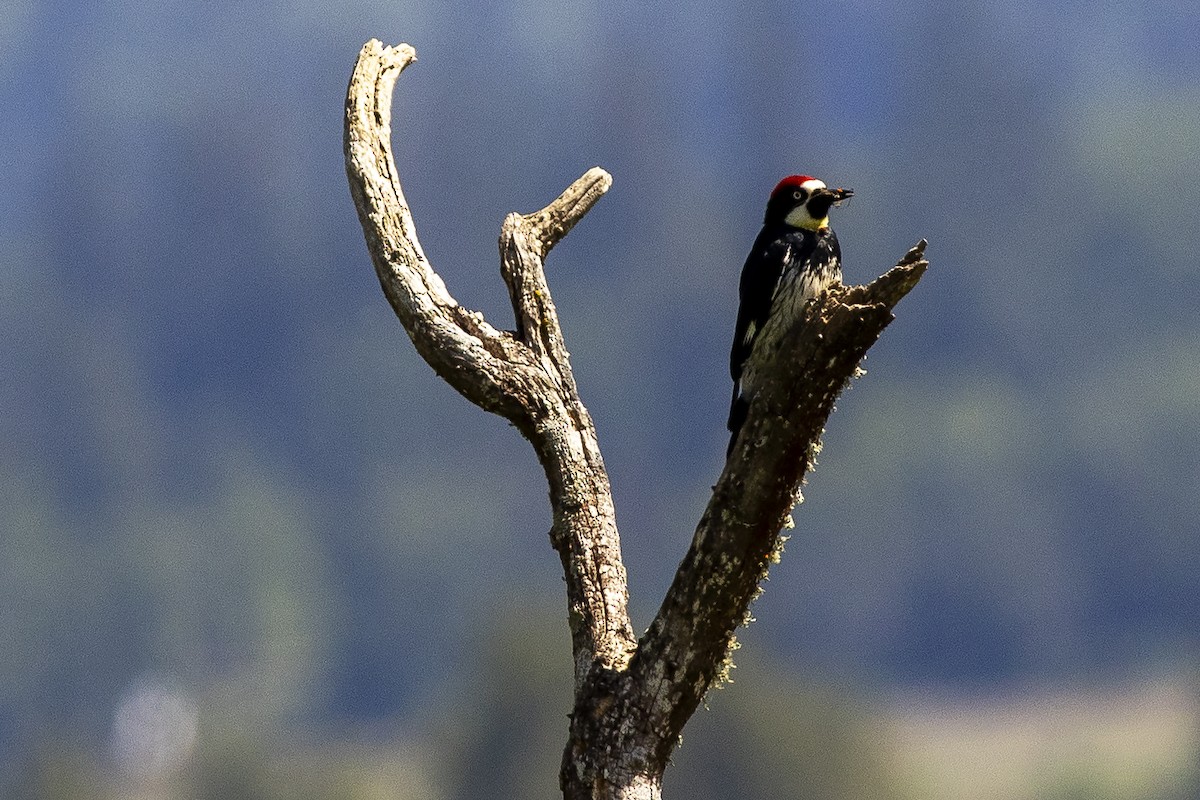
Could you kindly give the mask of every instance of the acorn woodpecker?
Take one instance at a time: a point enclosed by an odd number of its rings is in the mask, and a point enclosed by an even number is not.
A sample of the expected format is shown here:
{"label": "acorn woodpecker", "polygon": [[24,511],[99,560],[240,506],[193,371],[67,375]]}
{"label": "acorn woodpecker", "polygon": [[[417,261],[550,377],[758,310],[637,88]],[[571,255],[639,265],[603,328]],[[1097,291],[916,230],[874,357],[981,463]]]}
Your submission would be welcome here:
{"label": "acorn woodpecker", "polygon": [[727,425],[731,433],[729,454],[745,420],[764,354],[774,349],[801,313],[806,303],[832,284],[841,281],[840,246],[827,218],[831,207],[853,195],[850,189],[829,189],[823,181],[805,175],[794,175],[783,179],[772,192],[766,208],[764,224],[743,267],[739,288],[740,301],[730,359],[730,372],[735,386]]}

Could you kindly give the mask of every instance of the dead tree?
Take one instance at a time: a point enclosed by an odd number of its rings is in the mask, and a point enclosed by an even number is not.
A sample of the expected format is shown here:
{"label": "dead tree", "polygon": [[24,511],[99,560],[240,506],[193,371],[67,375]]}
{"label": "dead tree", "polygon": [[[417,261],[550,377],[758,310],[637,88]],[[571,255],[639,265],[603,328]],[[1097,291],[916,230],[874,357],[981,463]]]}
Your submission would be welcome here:
{"label": "dead tree", "polygon": [[757,391],[737,444],[715,486],[692,543],[648,631],[637,640],[627,612],[627,585],[609,483],[592,421],[579,396],[542,265],[548,253],[607,191],[612,178],[598,167],[588,171],[545,208],[529,215],[511,214],[503,221],[499,243],[501,270],[515,314],[515,331],[500,330],[456,302],[423,253],[401,188],[391,150],[390,108],[395,79],[416,57],[411,46],[385,47],[374,39],[362,48],[347,91],[344,147],[351,192],[383,291],[421,356],[466,399],[509,420],[531,443],[549,482],[553,521],[550,537],[565,572],[574,665],[574,706],[559,780],[567,800],[660,798],[663,773],[683,728],[702,698],[726,670],[735,635],[774,560],[836,396],[856,373],[863,356],[893,318],[891,309],[917,282],[927,267],[922,240],[891,270],[868,285],[835,288],[808,306],[804,321],[787,336],[773,357],[772,381]]}

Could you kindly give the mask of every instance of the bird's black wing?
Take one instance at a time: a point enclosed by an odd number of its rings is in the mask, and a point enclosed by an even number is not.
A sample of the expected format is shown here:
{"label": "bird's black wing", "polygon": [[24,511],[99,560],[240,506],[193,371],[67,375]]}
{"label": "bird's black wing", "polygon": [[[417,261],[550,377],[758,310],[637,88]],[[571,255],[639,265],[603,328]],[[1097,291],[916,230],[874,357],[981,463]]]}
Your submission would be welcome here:
{"label": "bird's black wing", "polygon": [[771,231],[764,229],[758,236],[742,270],[739,285],[739,305],[730,356],[730,374],[735,383],[740,379],[743,366],[751,351],[754,338],[769,314],[771,300],[777,287],[787,256],[787,245]]}
{"label": "bird's black wing", "polygon": [[758,236],[744,265],[739,284],[739,306],[730,356],[730,373],[734,383],[730,411],[727,426],[735,438],[744,420],[749,400],[742,396],[740,383],[744,365],[751,354],[757,337],[771,312],[771,307],[782,276],[786,268],[794,268],[809,259],[816,244],[814,237],[796,229],[765,227]]}
{"label": "bird's black wing", "polygon": [[735,384],[740,380],[744,364],[752,352],[754,341],[767,319],[784,270],[789,266],[798,267],[810,258],[816,245],[815,237],[795,229],[783,230],[764,228],[756,240],[743,268],[739,285],[739,306],[730,356],[730,374]]}

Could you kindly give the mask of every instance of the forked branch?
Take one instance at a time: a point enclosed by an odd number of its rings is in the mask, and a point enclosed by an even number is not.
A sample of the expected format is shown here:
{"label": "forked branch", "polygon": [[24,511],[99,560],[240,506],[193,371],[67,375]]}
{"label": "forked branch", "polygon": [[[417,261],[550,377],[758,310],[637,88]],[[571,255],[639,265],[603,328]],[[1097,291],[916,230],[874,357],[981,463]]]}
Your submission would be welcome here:
{"label": "forked branch", "polygon": [[542,211],[509,215],[503,222],[499,244],[501,269],[515,313],[515,332],[499,330],[456,302],[424,255],[399,182],[391,148],[390,108],[395,79],[416,57],[410,46],[385,47],[374,39],[363,47],[351,79],[346,100],[345,157],[351,191],[382,289],[421,356],[467,399],[510,420],[532,444],[549,482],[553,521],[550,540],[560,556],[566,579],[575,668],[575,704],[560,777],[565,797],[654,800],[660,796],[662,775],[682,728],[707,690],[718,680],[735,635],[779,547],[780,533],[796,500],[836,396],[855,372],[862,357],[892,318],[891,309],[916,283],[926,268],[921,241],[892,271],[867,286],[839,287],[808,306],[805,320],[786,337],[774,360],[772,376],[755,396],[741,434],[658,614],[640,642],[635,642],[627,610],[627,587],[610,488],[591,418],[580,399],[543,267],[544,258],[609,188],[612,178],[598,167],[588,171]]}

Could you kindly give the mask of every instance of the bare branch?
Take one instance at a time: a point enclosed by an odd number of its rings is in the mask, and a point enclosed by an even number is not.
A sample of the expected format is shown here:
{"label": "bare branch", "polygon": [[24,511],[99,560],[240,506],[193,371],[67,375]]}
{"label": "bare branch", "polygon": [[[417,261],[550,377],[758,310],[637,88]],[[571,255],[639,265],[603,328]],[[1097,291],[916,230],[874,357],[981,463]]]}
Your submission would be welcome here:
{"label": "bare branch", "polygon": [[417,238],[415,225],[402,191],[391,148],[391,95],[397,76],[417,58],[408,44],[386,49],[375,39],[363,47],[348,88],[344,140],[347,176],[377,275],[385,294],[418,351],[439,375],[470,400],[515,422],[524,417],[519,384],[537,382],[532,356],[507,333],[493,329],[481,316],[460,306],[430,265]]}
{"label": "bare branch", "polygon": [[553,516],[551,539],[564,564],[578,684],[596,664],[606,669],[624,669],[633,650],[634,638],[627,610],[627,588],[610,488],[591,418],[579,398],[543,267],[543,259],[608,189],[612,178],[600,168],[589,170],[548,207],[529,215],[512,214],[505,220],[501,237],[502,273],[509,289],[517,322],[517,334],[496,330],[478,313],[463,308],[454,300],[422,251],[401,187],[391,148],[390,109],[395,78],[416,58],[411,46],[385,47],[375,39],[363,46],[348,88],[345,127],[346,170],[370,254],[385,294],[421,356],[467,399],[510,420],[532,443],[549,481]]}
{"label": "bare branch", "polygon": [[870,284],[847,287],[843,304],[850,305],[885,304],[890,309],[896,305],[902,297],[914,288],[928,266],[928,261],[924,259],[924,253],[927,243],[923,238],[907,252],[896,266]]}
{"label": "bare branch", "polygon": [[866,286],[836,287],[808,306],[802,321],[783,339],[770,370],[771,378],[755,396],[740,438],[716,486],[687,553],[657,615],[640,644],[632,669],[636,683],[649,689],[650,727],[660,732],[658,757],[665,761],[697,704],[725,669],[737,627],[747,619],[749,606],[781,548],[781,532],[790,522],[790,512],[798,501],[805,473],[810,470],[835,398],[855,373],[863,356],[893,318],[890,310],[914,286],[926,268],[923,240],[893,269]]}
{"label": "bare branch", "polygon": [[518,337],[540,357],[548,358],[554,363],[551,369],[561,374],[569,385],[569,391],[574,392],[574,383],[570,376],[568,355],[563,345],[562,334],[544,273],[543,262],[550,249],[562,239],[611,186],[611,175],[596,166],[587,172],[544,209],[529,215],[511,214],[504,222],[500,239],[501,270],[508,287],[518,327]]}

